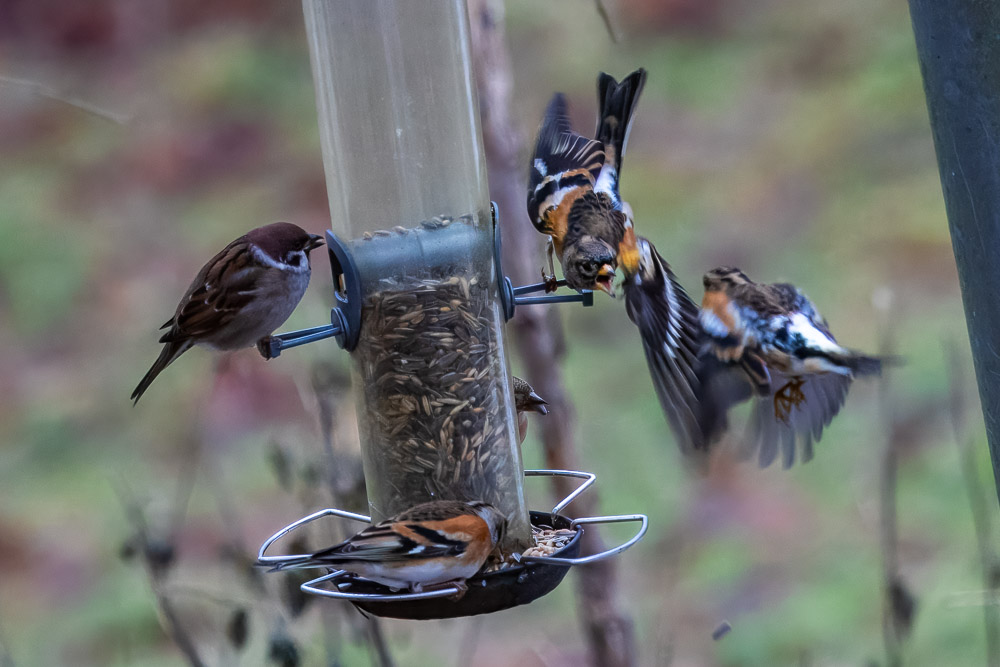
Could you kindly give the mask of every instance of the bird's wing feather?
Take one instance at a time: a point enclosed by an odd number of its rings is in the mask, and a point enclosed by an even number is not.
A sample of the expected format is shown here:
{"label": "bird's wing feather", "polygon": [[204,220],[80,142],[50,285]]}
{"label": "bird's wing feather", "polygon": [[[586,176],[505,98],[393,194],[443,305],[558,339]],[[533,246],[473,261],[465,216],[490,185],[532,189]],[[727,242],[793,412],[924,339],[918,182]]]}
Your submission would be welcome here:
{"label": "bird's wing feather", "polygon": [[728,429],[728,412],[730,408],[751,398],[753,391],[746,372],[739,363],[721,361],[713,354],[707,351],[700,355],[698,370],[700,385],[700,393],[699,397],[701,430],[705,435],[706,444],[710,446],[720,438]]}
{"label": "bird's wing feather", "polygon": [[160,342],[170,342],[203,336],[226,326],[243,307],[253,300],[255,292],[259,287],[259,282],[248,268],[251,252],[245,245],[233,242],[206,264],[189,288],[178,307],[169,331],[161,337]]}
{"label": "bird's wing feather", "polygon": [[698,319],[698,309],[677,281],[669,266],[649,243],[653,266],[652,274],[643,279],[641,272],[624,283],[624,290],[627,314],[639,329],[648,366],[659,401],[681,449],[687,454],[707,448],[706,439],[701,427],[699,400],[699,383],[696,367],[701,335]]}
{"label": "bird's wing feather", "polygon": [[313,554],[312,559],[335,563],[339,561],[361,560],[387,563],[411,560],[416,557],[429,558],[460,554],[466,546],[462,542],[451,540],[436,530],[426,529],[418,523],[399,523],[397,524],[379,524],[363,531],[357,535],[342,543]]}
{"label": "bird's wing feather", "polygon": [[805,401],[789,410],[787,422],[775,417],[773,395],[785,385],[789,377],[772,369],[772,390],[770,395],[755,400],[747,427],[747,432],[741,447],[741,453],[746,459],[756,455],[760,467],[767,467],[780,455],[783,467],[789,468],[795,462],[797,445],[801,448],[800,461],[805,462],[812,458],[813,443],[819,441],[824,429],[843,406],[851,381],[849,376],[833,373],[828,373],[804,376],[801,390],[805,397]]}
{"label": "bird's wing feather", "polygon": [[545,212],[557,206],[569,190],[581,187],[592,187],[598,176],[605,159],[603,145],[598,141],[586,138],[571,129],[566,111],[566,103],[563,94],[555,94],[547,109],[537,139],[531,165],[527,202],[529,217],[538,230],[547,234],[554,234],[553,223]]}

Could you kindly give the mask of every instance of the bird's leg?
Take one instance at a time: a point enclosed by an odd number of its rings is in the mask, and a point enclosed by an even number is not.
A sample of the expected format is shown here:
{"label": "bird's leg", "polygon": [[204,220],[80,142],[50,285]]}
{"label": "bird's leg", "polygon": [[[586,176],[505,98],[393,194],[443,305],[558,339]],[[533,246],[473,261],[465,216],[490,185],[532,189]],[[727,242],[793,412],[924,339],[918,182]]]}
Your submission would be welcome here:
{"label": "bird's leg", "polygon": [[793,377],[773,395],[775,418],[788,424],[791,410],[805,402],[806,398],[801,389],[805,381],[800,377]]}
{"label": "bird's leg", "polygon": [[450,583],[457,589],[458,589],[456,593],[447,598],[452,601],[457,601],[463,598],[467,591],[468,591],[468,587],[464,580],[452,582]]}
{"label": "bird's leg", "polygon": [[548,274],[542,268],[542,277],[543,281],[546,285],[545,292],[548,293],[555,292],[558,288],[554,268],[554,243],[551,236],[549,236],[546,246],[547,263],[548,269]]}
{"label": "bird's leg", "polygon": [[415,592],[440,590],[438,589],[453,587],[457,589],[455,593],[445,598],[452,601],[459,601],[466,593],[469,588],[464,579],[455,580],[439,583],[428,586],[421,586],[418,591],[416,583],[410,588]]}

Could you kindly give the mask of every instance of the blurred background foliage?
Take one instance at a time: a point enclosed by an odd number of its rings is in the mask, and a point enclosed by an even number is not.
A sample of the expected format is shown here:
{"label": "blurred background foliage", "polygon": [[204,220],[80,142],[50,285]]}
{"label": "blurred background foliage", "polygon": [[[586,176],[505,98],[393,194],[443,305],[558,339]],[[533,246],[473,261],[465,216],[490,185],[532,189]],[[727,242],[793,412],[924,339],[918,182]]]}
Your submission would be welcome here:
{"label": "blurred background foliage", "polygon": [[[898,556],[900,575],[919,604],[902,656],[911,666],[984,662],[982,573],[949,410],[951,372],[961,370],[960,437],[974,442],[973,472],[985,486],[991,524],[996,503],[906,3],[755,0],[622,0],[607,3],[619,42],[612,42],[592,2],[510,0],[506,8],[519,122],[530,136],[552,91],[565,90],[580,128],[593,124],[595,74],[602,69],[620,76],[641,65],[651,72],[631,137],[622,188],[643,233],[653,239],[697,299],[704,269],[734,263],[762,281],[795,281],[817,302],[844,344],[873,351],[888,339],[908,361],[883,384],[859,382],[807,466],[762,471],[721,457],[704,479],[685,471],[651,389],[638,337],[618,302],[559,310],[570,333],[567,379],[577,407],[585,466],[598,474],[602,512],[648,512],[653,523],[646,541],[620,558],[622,598],[633,613],[642,665],[854,665],[883,663],[879,467],[891,432],[898,445]],[[182,664],[182,658],[160,627],[156,602],[135,551],[163,538],[170,547],[162,582],[211,664],[282,662],[273,638],[292,640],[302,664],[369,664],[368,648],[347,617],[316,604],[294,619],[276,582],[247,575],[244,561],[275,528],[331,501],[316,483],[323,447],[313,377],[348,367],[333,342],[311,345],[264,364],[251,349],[218,364],[206,351],[192,351],[161,377],[134,410],[126,398],[158,351],[156,331],[204,260],[251,227],[281,219],[321,233],[328,216],[309,63],[298,2],[5,0],[0,6],[0,429],[0,665]],[[570,586],[546,598],[487,618],[428,623],[388,621],[382,627],[399,664],[574,665],[585,659]],[[318,254],[310,291],[285,329],[321,323],[331,307],[326,254]],[[349,451],[354,410],[341,391],[335,413],[342,447]],[[250,610],[245,647],[232,639],[238,610]],[[528,467],[541,465],[538,443],[531,434],[523,446]],[[546,487],[528,482],[533,507],[547,506]],[[724,618],[734,629],[717,643],[710,635]]]}

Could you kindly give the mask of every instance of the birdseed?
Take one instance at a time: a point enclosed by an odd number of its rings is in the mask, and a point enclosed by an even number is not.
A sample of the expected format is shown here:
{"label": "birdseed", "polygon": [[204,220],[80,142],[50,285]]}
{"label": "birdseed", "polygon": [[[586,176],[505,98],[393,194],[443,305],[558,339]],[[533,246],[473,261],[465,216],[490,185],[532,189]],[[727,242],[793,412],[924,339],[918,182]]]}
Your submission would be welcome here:
{"label": "birdseed", "polygon": [[487,573],[503,570],[520,564],[523,557],[532,556],[551,556],[566,547],[576,535],[578,531],[571,529],[556,529],[532,526],[532,546],[522,552],[509,554],[503,560],[493,559],[489,562],[482,572]]}
{"label": "birdseed", "polygon": [[[521,475],[516,440],[509,430],[513,407],[507,405],[505,360],[499,353],[502,322],[486,270],[463,258],[453,265],[419,268],[420,274],[380,278],[362,302],[362,330],[355,354],[365,393],[365,409],[360,412],[359,424],[366,445],[366,475],[373,518],[388,517],[422,502],[438,499],[483,500],[508,513],[519,506]],[[453,221],[440,216],[421,224],[420,233],[437,233]],[[368,242],[377,243],[382,234],[374,231]]]}

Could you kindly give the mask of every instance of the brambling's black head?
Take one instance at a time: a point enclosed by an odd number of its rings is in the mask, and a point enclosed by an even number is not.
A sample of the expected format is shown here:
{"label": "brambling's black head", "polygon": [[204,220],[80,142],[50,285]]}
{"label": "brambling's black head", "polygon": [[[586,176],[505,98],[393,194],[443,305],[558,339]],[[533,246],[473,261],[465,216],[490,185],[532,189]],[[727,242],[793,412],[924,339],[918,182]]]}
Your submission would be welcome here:
{"label": "brambling's black head", "polygon": [[705,290],[723,290],[730,286],[739,285],[752,284],[752,282],[740,269],[733,267],[718,267],[707,272],[703,278],[703,282]]}
{"label": "brambling's black head", "polygon": [[613,284],[617,265],[617,253],[608,243],[598,238],[587,236],[574,246],[570,254],[564,257],[564,271],[567,282],[570,286],[580,289],[599,289],[614,297],[614,288]]}

